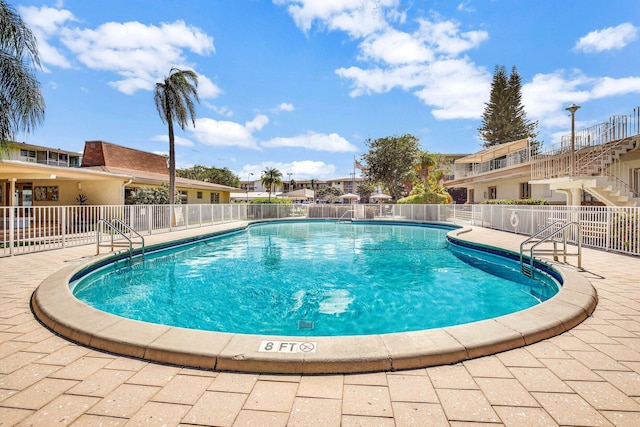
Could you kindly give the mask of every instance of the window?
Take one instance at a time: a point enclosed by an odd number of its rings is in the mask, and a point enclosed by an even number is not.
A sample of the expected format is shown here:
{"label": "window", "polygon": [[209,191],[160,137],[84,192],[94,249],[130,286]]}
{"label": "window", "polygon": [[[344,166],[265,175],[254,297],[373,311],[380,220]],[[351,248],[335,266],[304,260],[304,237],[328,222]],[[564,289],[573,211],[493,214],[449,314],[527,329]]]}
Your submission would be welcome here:
{"label": "window", "polygon": [[197,194],[197,199],[203,199],[203,193],[202,191],[198,191]]}
{"label": "window", "polygon": [[220,202],[220,197],[219,193],[211,193],[210,198],[210,203],[213,204],[219,204]]}
{"label": "window", "polygon": [[520,199],[527,199],[531,198],[531,186],[529,183],[525,182],[526,183],[520,183]]}
{"label": "window", "polygon": [[488,199],[492,200],[493,199],[497,199],[497,187],[495,186],[493,186],[488,188]]}

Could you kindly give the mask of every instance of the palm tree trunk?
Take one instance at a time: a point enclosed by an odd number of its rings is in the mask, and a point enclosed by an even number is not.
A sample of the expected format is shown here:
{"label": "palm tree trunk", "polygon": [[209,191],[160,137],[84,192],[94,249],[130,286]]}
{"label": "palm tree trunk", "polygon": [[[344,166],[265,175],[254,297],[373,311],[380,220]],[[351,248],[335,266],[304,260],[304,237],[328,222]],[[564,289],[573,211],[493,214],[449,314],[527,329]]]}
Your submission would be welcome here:
{"label": "palm tree trunk", "polygon": [[168,120],[169,151],[169,203],[171,206],[175,204],[175,176],[176,172],[175,163],[175,142],[174,137],[173,124],[171,120]]}

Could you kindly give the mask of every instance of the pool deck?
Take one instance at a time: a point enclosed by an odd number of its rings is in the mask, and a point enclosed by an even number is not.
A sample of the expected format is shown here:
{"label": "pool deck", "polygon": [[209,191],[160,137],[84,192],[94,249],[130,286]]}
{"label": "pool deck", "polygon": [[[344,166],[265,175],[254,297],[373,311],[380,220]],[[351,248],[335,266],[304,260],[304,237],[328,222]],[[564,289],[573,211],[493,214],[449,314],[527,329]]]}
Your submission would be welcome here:
{"label": "pool deck", "polygon": [[[640,279],[640,259],[585,248],[583,255],[584,272],[576,273],[587,279],[598,292],[598,305],[591,316],[576,327],[560,335],[524,347],[448,365],[391,372],[331,375],[230,373],[162,365],[94,350],[68,341],[40,325],[30,310],[30,297],[38,285],[50,275],[70,265],[78,265],[95,258],[95,246],[91,245],[0,259],[0,425],[128,425],[313,426],[341,426],[470,425],[477,423],[485,426],[566,425],[640,425]],[[463,238],[514,250],[525,237],[476,227]],[[215,230],[211,227],[145,237],[150,244]]]}

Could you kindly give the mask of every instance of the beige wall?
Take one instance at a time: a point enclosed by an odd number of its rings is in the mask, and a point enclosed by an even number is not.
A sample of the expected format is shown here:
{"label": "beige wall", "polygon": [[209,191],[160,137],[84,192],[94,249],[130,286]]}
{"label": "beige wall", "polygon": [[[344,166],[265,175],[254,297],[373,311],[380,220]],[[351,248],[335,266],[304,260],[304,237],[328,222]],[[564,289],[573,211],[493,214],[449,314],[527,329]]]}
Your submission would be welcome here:
{"label": "beige wall", "polygon": [[[474,189],[474,201],[469,200],[469,203],[480,203],[486,200],[489,194],[489,187],[495,186],[497,191],[496,199],[520,199],[520,184],[528,181],[528,177],[521,177],[523,178],[503,179],[493,181],[489,181],[468,186],[467,189]],[[553,204],[566,203],[566,198],[562,193],[550,191],[547,185],[531,185],[531,198],[536,199],[544,199]]]}

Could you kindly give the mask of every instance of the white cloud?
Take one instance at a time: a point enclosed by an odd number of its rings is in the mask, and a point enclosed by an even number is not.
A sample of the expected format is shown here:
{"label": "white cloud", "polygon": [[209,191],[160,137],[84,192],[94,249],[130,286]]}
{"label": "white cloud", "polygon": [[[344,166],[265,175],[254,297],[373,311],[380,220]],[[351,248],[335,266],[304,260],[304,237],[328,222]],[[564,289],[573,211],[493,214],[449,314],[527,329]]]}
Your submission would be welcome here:
{"label": "white cloud", "polygon": [[592,31],[585,36],[579,39],[574,48],[577,50],[589,53],[597,53],[609,50],[618,50],[623,48],[638,38],[639,29],[630,23],[624,23],[614,27],[609,27],[599,30]]}
{"label": "white cloud", "polygon": [[572,103],[580,104],[590,101],[632,93],[640,93],[640,77],[627,77],[621,78],[601,77],[597,78],[589,77],[578,71],[568,72],[564,70],[559,70],[553,73],[535,75],[531,82],[522,85],[523,104],[530,119],[539,121],[545,128],[552,128],[566,125],[565,108]]}
{"label": "white cloud", "polygon": [[462,54],[467,51],[478,47],[490,37],[486,31],[461,31],[459,23],[453,20],[446,20],[434,14],[431,19],[421,18],[416,21],[417,29],[413,32],[404,31],[405,23],[404,3],[394,0],[373,2],[366,0],[274,0],[278,4],[286,4],[289,12],[298,26],[307,33],[314,23],[329,30],[343,31],[355,39],[360,39],[358,60],[362,62],[362,66],[341,67],[335,70],[337,75],[352,82],[350,96],[355,97],[367,94],[388,92],[394,89],[413,90],[415,95],[428,106],[434,107],[432,113],[437,119],[477,118],[481,115],[490,90],[491,75]]}
{"label": "white cloud", "polygon": [[213,104],[207,102],[203,102],[203,105],[208,108],[220,115],[228,118],[233,116],[233,111],[231,111],[228,107],[224,106],[217,106]]}
{"label": "white cloud", "polygon": [[[40,56],[44,67],[51,66],[66,68],[72,67],[71,61],[64,55],[71,52],[80,63],[89,68],[116,73],[120,78],[109,83],[113,87],[126,94],[132,94],[139,90],[152,90],[157,82],[164,78],[172,67],[183,69],[192,69],[186,54],[191,52],[197,55],[208,55],[215,52],[213,39],[197,27],[190,26],[179,20],[172,23],[162,23],[158,25],[146,25],[139,22],[107,22],[94,29],[72,26],[79,21],[68,10],[46,7],[22,7],[19,11],[38,38]],[[198,95],[204,99],[217,97],[221,92],[220,88],[204,75],[199,75]],[[52,38],[58,38],[67,52],[52,46],[51,42]]]}
{"label": "white cloud", "polygon": [[48,42],[51,37],[58,36],[65,23],[77,21],[70,11],[56,9],[45,6],[38,8],[34,6],[24,7],[19,5],[18,10],[22,18],[32,31],[38,41],[38,51],[41,62],[45,71],[49,71],[45,65],[49,65],[62,68],[70,68],[71,64],[62,53]]}
{"label": "white cloud", "polygon": [[268,123],[269,119],[263,115],[258,115],[251,121],[247,122],[243,125],[235,122],[227,121],[219,121],[209,118],[204,118],[196,119],[196,124],[195,128],[189,128],[195,139],[202,144],[219,147],[234,147],[250,149],[259,149],[253,133],[262,129]]}
{"label": "white cloud", "polygon": [[308,132],[302,135],[287,138],[283,137],[274,138],[264,142],[260,146],[271,148],[278,147],[299,147],[317,151],[340,152],[357,152],[358,148],[336,133],[327,134],[311,132]]}
{"label": "white cloud", "polygon": [[404,14],[398,11],[400,0],[378,0],[374,2],[367,0],[274,0],[274,4],[286,5],[289,13],[298,27],[307,34],[315,21],[321,26],[331,30],[337,30],[346,32],[352,37],[357,38],[366,36],[387,27],[387,23],[385,19],[385,12],[389,18],[399,20],[403,19]]}
{"label": "white cloud", "polygon": [[275,108],[271,110],[276,113],[284,111],[287,112],[291,112],[295,110],[295,109],[294,105],[290,103],[282,102]]}
{"label": "white cloud", "polygon": [[[189,139],[174,135],[174,140],[175,144],[181,146],[190,147],[194,146],[194,143],[190,140]],[[169,140],[168,135],[164,134],[165,135],[157,135],[149,139],[152,141],[156,141],[166,143],[168,148]]]}

